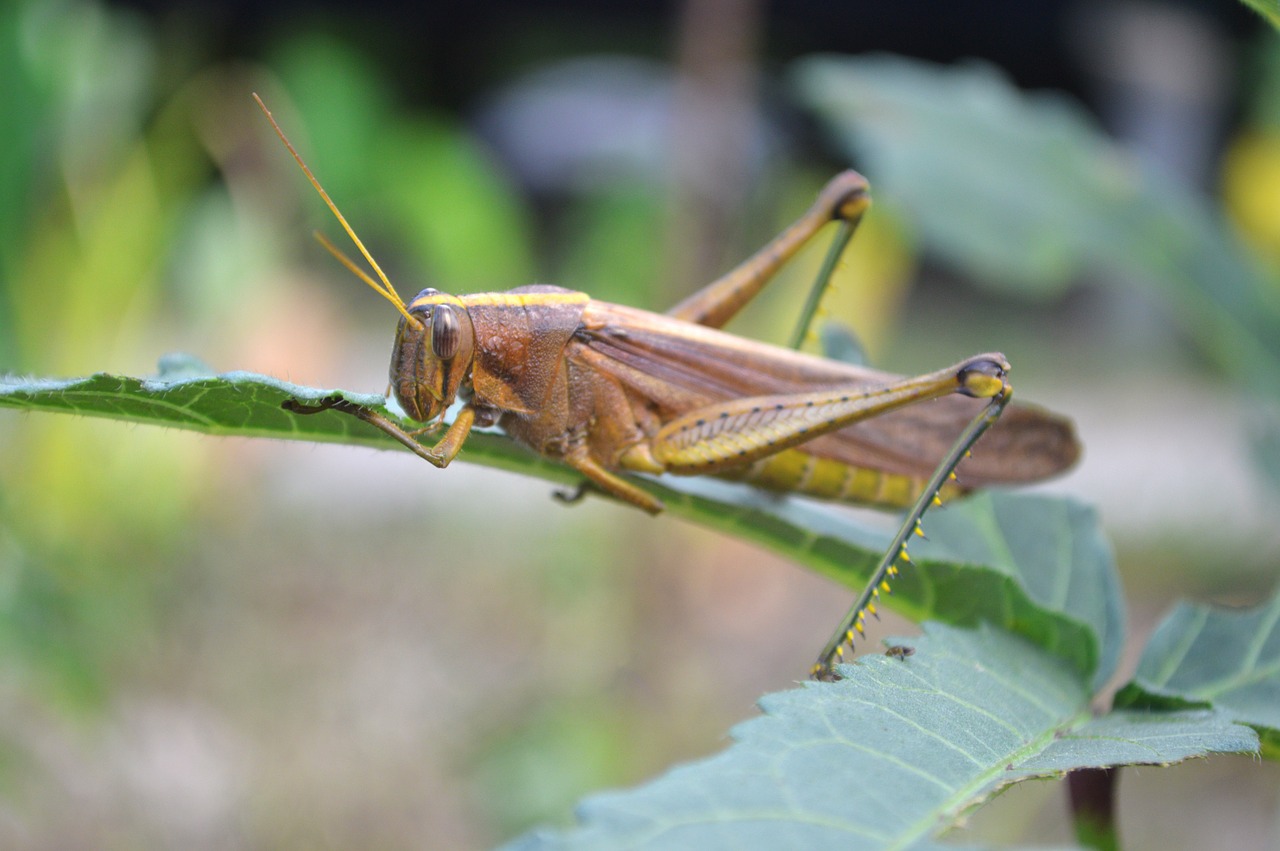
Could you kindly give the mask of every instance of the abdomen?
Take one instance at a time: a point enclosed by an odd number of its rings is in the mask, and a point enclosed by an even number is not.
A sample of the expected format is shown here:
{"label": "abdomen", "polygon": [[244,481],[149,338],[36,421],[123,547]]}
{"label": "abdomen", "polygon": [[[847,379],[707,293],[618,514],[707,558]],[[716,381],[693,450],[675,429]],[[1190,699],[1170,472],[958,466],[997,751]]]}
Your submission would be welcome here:
{"label": "abdomen", "polygon": [[[790,449],[762,459],[743,468],[726,470],[718,473],[719,477],[744,482],[769,491],[801,494],[815,498],[869,507],[897,509],[910,507],[920,495],[928,481],[926,477],[887,472],[853,465],[807,453],[800,449]],[[946,484],[940,496],[944,501],[964,493],[963,489],[953,484]]]}

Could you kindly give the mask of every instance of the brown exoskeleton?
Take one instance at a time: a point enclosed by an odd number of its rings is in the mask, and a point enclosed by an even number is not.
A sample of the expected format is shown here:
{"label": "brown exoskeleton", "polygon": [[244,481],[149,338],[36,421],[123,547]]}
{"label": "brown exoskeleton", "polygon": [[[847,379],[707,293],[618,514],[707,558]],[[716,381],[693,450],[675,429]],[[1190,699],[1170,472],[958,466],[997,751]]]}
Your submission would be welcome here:
{"label": "brown exoskeleton", "polygon": [[322,239],[340,260],[401,312],[390,368],[391,391],[408,417],[431,426],[460,398],[464,403],[442,437],[430,447],[378,412],[336,399],[318,406],[291,405],[295,413],[340,408],[378,427],[438,468],[454,460],[474,426],[497,426],[521,444],[578,470],[590,486],[656,515],[663,503],[622,474],[722,475],[770,489],[877,507],[916,507],[872,585],[820,659],[818,674],[827,672],[885,583],[929,501],[960,486],[947,480],[962,455],[1003,410],[1005,415],[984,439],[983,455],[964,460],[964,487],[1035,481],[1063,471],[1080,452],[1069,421],[1039,409],[1009,403],[1008,363],[1000,353],[980,354],[936,372],[908,379],[734,336],[718,330],[761,291],[777,270],[826,224],[838,220],[853,229],[870,204],[867,181],[851,170],[834,177],[803,216],[751,258],[663,315],[595,300],[583,293],[550,286],[525,286],[505,292],[456,296],[426,288],[405,304],[273,120],[277,132],[378,276],[376,281]]}

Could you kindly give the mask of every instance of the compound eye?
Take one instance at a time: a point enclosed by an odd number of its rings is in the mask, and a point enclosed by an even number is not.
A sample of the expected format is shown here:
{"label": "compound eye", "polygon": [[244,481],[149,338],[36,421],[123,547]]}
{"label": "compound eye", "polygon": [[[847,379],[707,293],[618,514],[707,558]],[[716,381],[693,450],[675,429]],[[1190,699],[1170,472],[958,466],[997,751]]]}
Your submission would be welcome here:
{"label": "compound eye", "polygon": [[454,309],[448,305],[437,305],[432,314],[431,321],[431,346],[434,356],[441,360],[450,360],[457,354],[461,341],[461,332],[460,323]]}

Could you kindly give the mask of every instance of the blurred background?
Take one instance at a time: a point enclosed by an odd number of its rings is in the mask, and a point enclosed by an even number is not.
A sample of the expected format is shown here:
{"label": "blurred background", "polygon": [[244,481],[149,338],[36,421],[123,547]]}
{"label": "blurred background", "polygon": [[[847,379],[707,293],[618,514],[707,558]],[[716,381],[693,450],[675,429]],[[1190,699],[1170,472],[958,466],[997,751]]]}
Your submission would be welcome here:
{"label": "blurred background", "polygon": [[[978,351],[1004,350],[1020,394],[1076,418],[1087,454],[1075,474],[1045,487],[1097,504],[1114,542],[1129,599],[1134,649],[1176,597],[1248,604],[1272,592],[1280,559],[1280,38],[1242,5],[1228,2],[994,2],[847,4],[693,0],[677,3],[190,3],[8,0],[0,19],[0,372],[69,378],[101,370],[146,376],[165,352],[190,351],[219,371],[247,369],[315,386],[381,391],[396,315],[311,241],[310,230],[339,231],[249,99],[259,91],[405,297],[428,285],[459,293],[550,282],[660,311],[745,256],[803,210],[830,175],[852,165],[869,176],[876,199],[825,311],[857,332],[875,364],[900,373],[932,369]],[[490,846],[538,824],[567,822],[576,799],[717,751],[760,694],[800,680],[852,594],[747,544],[594,500],[565,510],[542,483],[464,464],[439,472],[402,453],[208,437],[101,421],[0,412],[0,845],[9,848],[470,848]],[[1120,787],[1127,848],[1280,847],[1280,770],[1222,757],[1172,770],[1127,771]],[[1062,787],[1026,783],[977,815],[963,840],[1068,839]],[[783,341],[825,246],[810,252],[730,330]]]}

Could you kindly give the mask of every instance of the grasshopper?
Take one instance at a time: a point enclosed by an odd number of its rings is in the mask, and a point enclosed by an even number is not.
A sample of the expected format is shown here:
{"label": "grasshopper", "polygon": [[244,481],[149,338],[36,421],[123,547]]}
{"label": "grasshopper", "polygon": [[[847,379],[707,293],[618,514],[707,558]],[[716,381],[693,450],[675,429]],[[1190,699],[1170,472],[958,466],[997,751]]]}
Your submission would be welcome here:
{"label": "grasshopper", "polygon": [[[405,303],[259,99],[259,105],[296,161],[378,277],[371,277],[321,235],[324,247],[400,312],[389,373],[391,391],[405,414],[427,426],[410,433],[380,413],[336,398],[314,405],[286,402],[296,414],[338,409],[372,424],[436,467],[444,468],[458,455],[472,428],[496,426],[533,451],[567,464],[585,478],[574,500],[590,488],[657,515],[664,505],[624,474],[716,475],[745,481],[760,488],[879,508],[911,508],[906,521],[867,588],[820,656],[814,675],[828,677],[894,575],[928,504],[982,485],[1038,481],[1070,467],[1080,452],[1070,421],[1033,407],[1010,404],[1009,364],[1000,353],[979,354],[937,372],[906,378],[734,336],[719,329],[764,288],[780,267],[829,223],[840,222],[842,227],[814,290],[820,293],[851,233],[870,205],[868,181],[852,170],[833,177],[804,215],[742,264],[663,314],[595,300],[584,293],[542,285],[460,296],[426,288]],[[953,471],[972,445],[1004,412],[978,456],[965,459],[963,488]],[[460,398],[462,408],[433,446],[420,443],[417,435],[440,429],[445,412]]]}

